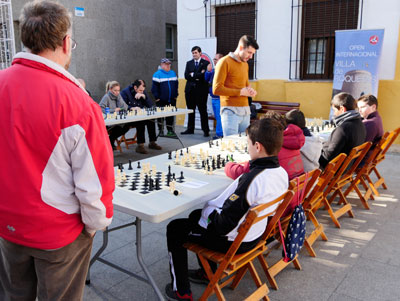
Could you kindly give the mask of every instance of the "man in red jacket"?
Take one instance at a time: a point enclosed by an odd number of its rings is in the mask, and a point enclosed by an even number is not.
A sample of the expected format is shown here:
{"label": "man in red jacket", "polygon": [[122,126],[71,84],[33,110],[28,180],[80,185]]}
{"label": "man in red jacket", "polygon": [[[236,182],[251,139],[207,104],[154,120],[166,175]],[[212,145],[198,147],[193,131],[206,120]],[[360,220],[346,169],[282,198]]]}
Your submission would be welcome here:
{"label": "man in red jacket", "polygon": [[0,190],[2,194],[0,201],[0,300],[81,300],[89,262],[94,233],[110,224],[113,216],[112,194],[114,187],[113,156],[100,108],[89,96],[77,80],[67,71],[71,58],[71,51],[77,46],[71,36],[71,18],[66,8],[57,3],[45,1],[34,1],[26,4],[22,10],[20,19],[21,39],[28,52],[16,54],[10,68],[0,71],[0,96],[2,108],[0,112],[0,139],[5,142],[0,149],[1,164],[0,173]]}

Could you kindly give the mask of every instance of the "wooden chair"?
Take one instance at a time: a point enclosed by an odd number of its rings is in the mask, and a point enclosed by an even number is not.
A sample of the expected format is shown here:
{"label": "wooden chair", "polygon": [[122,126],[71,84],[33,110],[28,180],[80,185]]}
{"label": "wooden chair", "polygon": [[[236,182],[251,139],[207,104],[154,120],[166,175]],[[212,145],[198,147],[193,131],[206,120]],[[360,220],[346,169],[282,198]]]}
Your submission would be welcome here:
{"label": "wooden chair", "polygon": [[324,232],[324,228],[322,224],[320,224],[315,215],[315,211],[319,209],[323,203],[327,203],[326,196],[324,193],[325,190],[332,181],[332,179],[342,164],[346,157],[346,154],[342,153],[337,156],[337,157],[330,161],[320,176],[319,176],[317,184],[313,187],[311,191],[305,199],[303,203],[303,207],[306,214],[308,220],[312,220],[311,221],[314,227],[314,229],[311,233],[306,236],[304,244],[310,256],[315,257],[317,256],[312,246],[316,240],[320,237],[325,241],[329,240]]}
{"label": "wooden chair", "polygon": [[[216,294],[218,300],[225,300],[221,289],[231,283],[231,288],[235,289],[245,274],[248,269],[255,283],[259,290],[265,292],[265,288],[262,283],[253,264],[253,260],[257,257],[262,255],[267,249],[266,244],[266,238],[268,238],[279,218],[282,214],[293,197],[293,192],[289,190],[282,195],[269,203],[259,205],[249,210],[245,219],[239,227],[237,236],[229,249],[225,254],[208,249],[193,243],[186,243],[184,246],[189,250],[197,254],[210,281],[204,292],[199,300],[207,300],[212,293]],[[246,253],[236,254],[239,247],[252,225],[268,217],[272,217],[267,226],[259,242],[256,247]],[[214,274],[208,262],[209,260],[219,264]],[[263,216],[263,211],[271,207],[278,207]],[[270,300],[267,296],[263,294],[263,300]]]}
{"label": "wooden chair", "polygon": [[[367,175],[363,177],[368,181],[369,185],[367,192],[364,196],[367,200],[371,197],[373,200],[373,196],[372,193],[379,197],[379,193],[377,189],[381,186],[385,189],[387,189],[387,186],[384,179],[378,171],[377,169],[377,165],[383,161],[384,161],[385,157],[385,155],[391,146],[398,137],[400,133],[400,127],[387,134],[388,135],[390,135],[390,139],[388,139],[383,147],[383,149],[381,153],[377,155],[373,163],[372,162],[372,167],[369,171]],[[372,181],[370,176],[373,171],[378,179],[375,183]]]}
{"label": "wooden chair", "polygon": [[[343,187],[351,183],[355,171],[362,160],[363,160],[371,145],[371,142],[366,142],[359,146],[353,148],[350,153],[344,161],[338,172],[335,175],[333,180],[334,184],[330,184],[327,189],[325,195],[332,193],[330,197],[326,203],[325,201],[325,209],[327,209],[331,218],[335,225],[339,228],[341,227],[338,218],[347,213],[350,217],[354,217],[351,204],[348,201],[342,191]],[[340,198],[338,205],[344,205],[337,209],[335,212],[331,206],[333,201],[338,194]]]}
{"label": "wooden chair", "polygon": [[[382,152],[385,150],[386,146],[392,138],[394,132],[390,133],[386,132],[381,139],[376,145],[372,151],[368,152],[366,156],[367,158],[363,161],[363,165],[354,172],[353,178],[349,187],[345,190],[344,194],[345,198],[351,191],[355,190],[362,204],[364,205],[365,209],[370,209],[368,202],[368,200],[372,195],[372,190],[367,186],[366,179],[373,188],[373,184],[369,176],[373,169],[375,165],[376,159],[381,156]],[[360,183],[366,191],[364,196],[358,186]]]}
{"label": "wooden chair", "polygon": [[[259,256],[259,260],[263,268],[269,282],[272,288],[278,291],[278,286],[276,281],[275,276],[279,273],[285,268],[292,263],[296,269],[301,270],[301,266],[298,260],[298,255],[292,261],[286,262],[283,257],[277,262],[271,266],[268,266],[265,257],[268,257],[269,253],[265,253],[264,256]],[[290,182],[289,189],[294,192],[294,196],[292,202],[298,199],[296,194],[300,194],[304,188],[303,198],[308,194],[320,175],[320,170],[316,169],[310,172],[309,172],[307,176],[305,174],[299,177],[299,184],[297,187],[297,177]],[[282,234],[285,239],[285,233],[289,223],[292,214],[291,213],[280,218],[280,222],[282,230]],[[277,223],[271,234],[271,237],[275,237],[281,244],[285,242],[281,241],[278,223]],[[300,200],[300,204],[304,201]],[[305,181],[307,177],[307,184]]]}
{"label": "wooden chair", "polygon": [[128,145],[135,144],[137,143],[137,133],[135,133],[133,137],[134,138],[126,138],[125,135],[122,135],[119,140],[118,138],[116,141],[117,141],[117,150],[118,150],[122,153],[121,143],[125,143],[126,150],[127,149],[129,149]]}

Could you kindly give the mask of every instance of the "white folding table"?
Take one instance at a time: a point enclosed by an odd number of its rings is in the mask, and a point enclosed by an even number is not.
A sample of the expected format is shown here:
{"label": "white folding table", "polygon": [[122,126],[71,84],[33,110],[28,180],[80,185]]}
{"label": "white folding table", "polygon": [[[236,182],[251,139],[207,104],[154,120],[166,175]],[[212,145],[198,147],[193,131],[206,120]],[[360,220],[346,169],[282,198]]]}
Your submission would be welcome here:
{"label": "white folding table", "polygon": [[[117,187],[114,193],[114,208],[119,211],[130,215],[136,217],[135,222],[104,231],[103,236],[103,245],[93,257],[90,262],[90,266],[97,260],[121,271],[142,281],[147,282],[152,286],[159,300],[164,300],[163,294],[157,286],[148,269],[144,263],[142,253],[141,220],[154,223],[159,223],[179,214],[193,207],[218,196],[232,181],[232,180],[225,175],[223,168],[219,170],[214,171],[212,175],[207,175],[204,171],[180,166],[174,164],[175,157],[168,159],[169,154],[167,153],[140,161],[142,168],[145,163],[150,163],[150,166],[156,165],[156,170],[167,172],[169,164],[171,167],[171,173],[175,173],[177,179],[183,170],[186,181],[184,184],[177,184],[176,188],[182,193],[177,196],[166,190],[154,192],[148,195],[141,196],[137,193],[133,192]],[[100,257],[101,254],[107,246],[108,240],[108,232],[114,231],[132,225],[136,225],[136,239],[137,259],[147,278],[142,277],[112,263]],[[128,170],[129,163],[124,165],[124,171],[127,174],[138,171],[136,161],[131,164],[133,170]],[[205,152],[209,147],[209,143],[204,143],[188,148],[190,150],[197,150],[202,147]],[[250,158],[247,154],[235,154],[239,162]],[[90,283],[90,267],[89,269],[87,283]],[[221,153],[222,157],[231,152],[227,151]],[[183,153],[187,152],[187,149],[181,149]]]}

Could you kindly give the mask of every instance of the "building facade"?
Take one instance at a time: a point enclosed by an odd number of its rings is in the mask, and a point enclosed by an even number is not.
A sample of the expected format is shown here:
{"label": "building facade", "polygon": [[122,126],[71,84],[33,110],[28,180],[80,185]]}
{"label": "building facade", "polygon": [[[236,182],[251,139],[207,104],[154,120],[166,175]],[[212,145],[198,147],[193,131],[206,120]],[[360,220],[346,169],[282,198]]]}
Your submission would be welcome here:
{"label": "building facade", "polygon": [[[146,82],[150,91],[152,74],[156,71],[160,63],[160,59],[167,56],[173,61],[173,69],[177,71],[176,24],[176,0],[115,0],[111,1],[99,0],[58,0],[71,11],[73,22],[73,37],[77,43],[77,47],[74,51],[69,71],[75,76],[84,79],[95,100],[99,101],[105,93],[105,83],[110,80],[118,80],[123,88],[138,78],[143,78]],[[16,45],[17,52],[21,51],[22,47],[19,37],[19,28],[18,20],[21,9],[25,3],[30,1],[22,0],[13,0],[12,5]]]}
{"label": "building facade", "polygon": [[[190,54],[189,40],[194,38],[217,37],[217,51],[222,51],[225,55],[229,50],[234,51],[237,41],[242,34],[250,34],[256,37],[260,48],[250,66],[253,87],[258,91],[256,99],[275,101],[300,102],[302,110],[307,117],[328,118],[332,93],[332,85],[334,54],[334,30],[357,29],[386,29],[380,62],[378,99],[380,112],[383,117],[385,130],[392,130],[399,126],[397,114],[400,110],[400,48],[399,44],[400,2],[396,0],[284,0],[280,1],[270,0],[194,0],[190,1],[178,0],[177,5],[179,68],[179,78],[183,78],[185,62]],[[236,22],[228,23],[231,18]],[[181,97],[180,102],[185,102]]]}

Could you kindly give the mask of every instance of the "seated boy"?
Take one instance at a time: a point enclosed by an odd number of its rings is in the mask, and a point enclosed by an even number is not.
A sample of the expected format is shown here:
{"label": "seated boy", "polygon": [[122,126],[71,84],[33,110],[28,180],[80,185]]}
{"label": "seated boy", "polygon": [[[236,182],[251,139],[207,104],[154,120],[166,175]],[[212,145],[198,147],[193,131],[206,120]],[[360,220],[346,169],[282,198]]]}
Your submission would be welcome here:
{"label": "seated boy", "polygon": [[[167,227],[167,243],[170,260],[171,283],[166,286],[166,294],[169,300],[193,300],[189,282],[189,274],[199,274],[198,271],[188,271],[187,251],[182,245],[187,242],[193,242],[213,250],[226,253],[237,235],[237,230],[249,209],[260,204],[272,201],[284,193],[288,188],[288,176],[286,172],[279,164],[277,155],[282,145],[283,137],[283,128],[278,121],[271,119],[262,119],[251,124],[247,129],[248,150],[250,155],[250,171],[238,178],[230,185],[225,190],[219,197],[207,202],[203,209],[194,210],[187,219],[177,219],[170,222]],[[237,252],[241,253],[246,252],[255,247],[265,229],[267,220],[259,222],[250,229]],[[263,213],[265,214],[276,208],[278,204]]]}
{"label": "seated boy", "polygon": [[[303,146],[305,142],[305,138],[302,130],[298,126],[291,124],[287,125],[284,115],[281,114],[274,111],[268,111],[264,116],[264,118],[274,119],[280,123],[284,129],[283,136],[283,142],[282,147],[278,154],[279,164],[287,171],[290,180],[291,180],[303,174],[304,172],[303,162],[301,157],[300,150]],[[249,162],[236,163],[232,162],[228,162],[225,166],[225,173],[229,178],[235,179],[240,176],[240,175],[249,171]]]}

